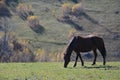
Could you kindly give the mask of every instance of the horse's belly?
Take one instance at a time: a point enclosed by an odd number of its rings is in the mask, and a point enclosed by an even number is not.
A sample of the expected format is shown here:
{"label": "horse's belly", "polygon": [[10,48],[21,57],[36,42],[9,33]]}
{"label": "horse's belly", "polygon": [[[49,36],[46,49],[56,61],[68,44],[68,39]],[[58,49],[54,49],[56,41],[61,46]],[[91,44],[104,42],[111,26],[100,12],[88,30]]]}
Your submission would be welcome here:
{"label": "horse's belly", "polygon": [[85,50],[82,49],[81,51],[81,48],[79,52],[88,52],[92,50],[93,49],[83,49]]}
{"label": "horse's belly", "polygon": [[87,45],[88,46],[84,45],[78,47],[79,52],[88,52],[94,50],[96,48],[91,44]]}

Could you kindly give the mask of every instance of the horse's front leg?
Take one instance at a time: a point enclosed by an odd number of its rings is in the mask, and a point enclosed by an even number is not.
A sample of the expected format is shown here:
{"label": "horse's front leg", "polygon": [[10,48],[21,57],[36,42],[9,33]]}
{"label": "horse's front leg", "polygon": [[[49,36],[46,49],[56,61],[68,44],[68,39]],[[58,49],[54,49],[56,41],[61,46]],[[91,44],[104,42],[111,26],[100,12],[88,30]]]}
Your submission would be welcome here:
{"label": "horse's front leg", "polygon": [[82,65],[83,67],[84,65],[84,61],[83,61],[80,53],[76,54],[78,55],[81,61]]}
{"label": "horse's front leg", "polygon": [[72,67],[76,67],[78,58],[78,54],[77,54],[74,66]]}

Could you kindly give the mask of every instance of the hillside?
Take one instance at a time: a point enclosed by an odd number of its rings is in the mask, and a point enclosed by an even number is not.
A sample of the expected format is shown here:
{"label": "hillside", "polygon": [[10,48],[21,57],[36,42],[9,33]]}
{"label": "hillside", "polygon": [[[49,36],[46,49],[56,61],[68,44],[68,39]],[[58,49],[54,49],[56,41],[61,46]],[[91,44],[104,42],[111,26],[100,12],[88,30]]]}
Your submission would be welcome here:
{"label": "hillside", "polygon": [[[44,32],[40,34],[36,33],[30,28],[27,26],[27,22],[19,18],[16,13],[13,13],[13,15],[9,23],[12,28],[13,31],[20,37],[24,39],[28,39],[29,40],[33,50],[35,51],[38,49],[43,49],[45,50],[47,54],[56,53],[61,53],[64,49],[65,45],[67,44],[69,40],[68,36],[71,30],[73,30],[74,26],[69,24],[64,23],[57,21],[56,16],[58,16],[60,11],[60,8],[62,4],[59,0],[22,0],[23,3],[27,5],[32,5],[32,9],[35,15],[37,15],[40,21],[40,23],[44,28]],[[86,14],[90,15],[88,16],[90,17],[96,21],[99,22],[100,25],[92,23],[91,21],[83,16],[77,23],[80,26],[82,26],[82,30],[79,30],[77,31],[79,35],[86,35],[95,33],[102,37],[105,41],[105,43],[107,50],[108,56],[112,56],[112,61],[113,60],[117,60],[120,61],[119,57],[120,57],[120,16],[120,5],[119,7],[120,1],[118,0],[85,0],[82,2],[84,5]],[[69,2],[75,4],[72,1],[66,0],[66,2]],[[111,58],[108,57],[108,60],[111,60]]]}

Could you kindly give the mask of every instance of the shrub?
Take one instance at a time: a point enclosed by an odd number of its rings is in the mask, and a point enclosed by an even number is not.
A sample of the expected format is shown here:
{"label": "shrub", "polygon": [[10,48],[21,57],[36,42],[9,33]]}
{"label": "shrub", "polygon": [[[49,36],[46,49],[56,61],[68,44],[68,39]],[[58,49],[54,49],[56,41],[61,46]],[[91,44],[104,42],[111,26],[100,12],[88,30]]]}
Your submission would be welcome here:
{"label": "shrub", "polygon": [[75,3],[78,3],[78,0],[71,0]]}
{"label": "shrub", "polygon": [[35,14],[32,12],[32,6],[27,6],[21,3],[19,3],[16,10],[18,14],[18,16],[24,20],[26,20],[28,16],[33,15]]}
{"label": "shrub", "polygon": [[5,42],[6,44],[7,45],[2,44],[4,43],[4,36],[0,38],[0,61],[5,62],[29,62],[34,61],[34,55],[31,49],[30,50],[29,41],[28,40],[20,39],[18,38],[14,32],[10,32],[7,39],[9,39]]}
{"label": "shrub", "polygon": [[11,17],[11,14],[9,10],[4,2],[5,1],[0,1],[0,17]]}
{"label": "shrub", "polygon": [[29,26],[33,28],[35,28],[35,27],[39,26],[39,21],[37,17],[38,16],[30,16],[27,18],[28,26]]}
{"label": "shrub", "polygon": [[2,0],[9,6],[12,4],[10,3],[14,3],[18,4],[19,2],[19,0]]}
{"label": "shrub", "polygon": [[72,11],[72,4],[68,3],[64,3],[61,7],[61,11],[59,15],[58,17],[57,15],[57,20],[61,22],[69,22],[70,18],[70,15]]}
{"label": "shrub", "polygon": [[63,54],[62,54],[58,52],[53,52],[55,53],[51,53],[49,54],[50,60],[50,61],[55,62],[55,61],[60,62],[58,61],[63,61]]}
{"label": "shrub", "polygon": [[27,23],[30,28],[35,32],[39,34],[40,34],[44,33],[45,29],[42,25],[39,24],[39,20],[37,16],[29,16],[27,19]]}
{"label": "shrub", "polygon": [[72,8],[72,13],[76,15],[79,15],[83,13],[84,12],[83,5],[82,3],[77,3],[79,4],[75,4]]}
{"label": "shrub", "polygon": [[38,50],[34,52],[35,57],[35,61],[46,61],[46,53],[45,49],[38,49]]}
{"label": "shrub", "polygon": [[14,46],[12,47],[13,51],[13,55],[10,57],[10,61],[13,62],[33,62],[34,60],[34,54],[31,49],[30,49],[28,40],[20,39],[16,40],[14,40],[10,43]]}
{"label": "shrub", "polygon": [[72,5],[69,3],[64,3],[61,8],[62,10],[61,9],[62,13],[63,18],[64,17],[69,15],[70,14],[72,9]]}

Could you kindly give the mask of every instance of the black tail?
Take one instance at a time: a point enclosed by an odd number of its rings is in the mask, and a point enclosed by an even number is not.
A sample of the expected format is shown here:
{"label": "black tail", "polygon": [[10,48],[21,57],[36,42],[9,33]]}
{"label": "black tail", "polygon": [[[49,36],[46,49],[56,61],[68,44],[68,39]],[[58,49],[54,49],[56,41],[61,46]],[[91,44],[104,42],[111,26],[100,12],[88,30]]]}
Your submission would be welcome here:
{"label": "black tail", "polygon": [[106,63],[106,50],[105,45],[103,39],[101,39],[102,43],[101,42],[101,46],[102,47],[98,48],[103,58],[103,65],[107,64]]}
{"label": "black tail", "polygon": [[98,37],[94,37],[94,41],[97,47],[101,54],[103,58],[103,65],[105,65],[106,61],[106,50],[105,46],[104,41],[103,39]]}
{"label": "black tail", "polygon": [[104,42],[102,38],[101,39],[101,44],[100,48],[98,48],[103,56],[106,57],[106,50]]}

